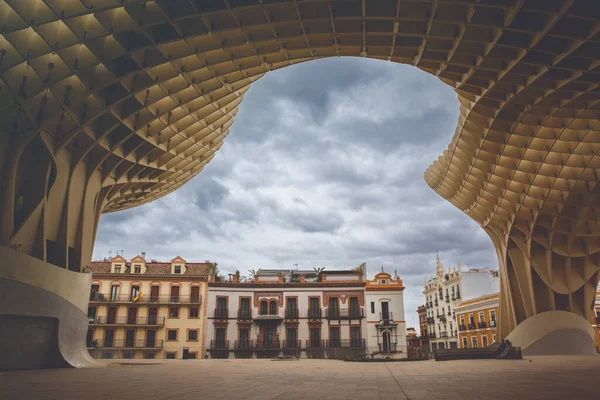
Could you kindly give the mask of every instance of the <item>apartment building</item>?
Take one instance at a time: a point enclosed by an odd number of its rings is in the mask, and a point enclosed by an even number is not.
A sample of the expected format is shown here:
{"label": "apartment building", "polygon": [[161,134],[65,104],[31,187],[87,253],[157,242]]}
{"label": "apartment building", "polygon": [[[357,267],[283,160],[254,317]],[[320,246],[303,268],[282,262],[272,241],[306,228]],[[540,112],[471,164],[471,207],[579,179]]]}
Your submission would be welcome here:
{"label": "apartment building", "polygon": [[[345,353],[364,355],[370,352],[380,356],[383,350],[391,354],[405,336],[396,333],[403,321],[404,309],[388,304],[386,309],[384,298],[392,292],[402,292],[403,288],[400,279],[394,279],[388,274],[377,277],[370,285],[394,286],[395,290],[367,291],[363,268],[353,270],[311,271],[281,270],[262,270],[250,279],[242,282],[235,275],[229,282],[210,282],[208,286],[208,319],[206,335],[206,347],[212,358],[269,358],[281,355],[315,358],[333,358]],[[368,325],[371,318],[382,325],[382,329],[369,332]],[[387,328],[388,335],[384,336],[383,324]]]}
{"label": "apartment building", "polygon": [[90,294],[90,301],[88,310],[89,326],[87,337],[87,344],[90,354],[96,358],[200,358],[204,353],[204,330],[206,311],[206,298],[209,276],[212,264],[208,262],[188,262],[179,256],[168,262],[146,261],[143,254],[128,261],[120,255],[109,260],[92,262],[90,268],[93,275]]}
{"label": "apartment building", "polygon": [[496,333],[499,302],[499,293],[495,293],[490,295],[481,296],[477,298],[465,301],[459,303],[455,309],[458,325],[458,339],[460,348],[481,348],[486,347],[497,341]]}
{"label": "apartment building", "polygon": [[427,321],[427,332],[430,343],[431,350],[449,348],[455,348],[459,347],[458,326],[455,309],[460,302],[499,292],[499,271],[488,268],[469,268],[464,271],[459,263],[456,268],[444,267],[438,255],[436,259],[436,274],[424,283],[424,290]]}

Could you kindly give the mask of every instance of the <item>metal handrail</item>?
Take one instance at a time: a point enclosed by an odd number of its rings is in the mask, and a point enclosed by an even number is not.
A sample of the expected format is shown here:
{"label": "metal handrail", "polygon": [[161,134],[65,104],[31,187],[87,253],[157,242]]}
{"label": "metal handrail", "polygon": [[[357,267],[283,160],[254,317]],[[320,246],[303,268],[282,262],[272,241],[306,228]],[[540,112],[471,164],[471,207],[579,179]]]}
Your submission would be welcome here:
{"label": "metal handrail", "polygon": [[364,308],[360,307],[358,308],[354,308],[332,309],[327,309],[327,318],[364,318]]}
{"label": "metal handrail", "polygon": [[90,293],[90,302],[113,303],[175,303],[202,304],[202,295],[158,295],[142,294],[140,297],[137,293],[123,294],[114,294]]}
{"label": "metal handrail", "polygon": [[210,345],[210,349],[229,349],[229,340],[211,340]]}
{"label": "metal handrail", "polygon": [[365,347],[365,339],[335,339],[333,340],[329,339],[331,340],[326,340],[326,348],[347,347]]}
{"label": "metal handrail", "polygon": [[99,348],[153,348],[158,349],[163,348],[163,340],[157,340],[151,341],[143,339],[141,340],[115,339],[111,341],[108,341],[100,339],[97,339],[87,343],[88,347]]}
{"label": "metal handrail", "polygon": [[89,320],[90,325],[153,325],[162,326],[165,322],[165,317],[131,317],[119,317],[100,316],[93,318],[92,316]]}
{"label": "metal handrail", "polygon": [[215,318],[226,319],[228,318],[228,309],[220,308],[216,308],[214,311],[214,316]]}
{"label": "metal handrail", "polygon": [[313,340],[310,339],[306,340],[306,349],[321,349],[325,347],[325,341],[323,340]]}

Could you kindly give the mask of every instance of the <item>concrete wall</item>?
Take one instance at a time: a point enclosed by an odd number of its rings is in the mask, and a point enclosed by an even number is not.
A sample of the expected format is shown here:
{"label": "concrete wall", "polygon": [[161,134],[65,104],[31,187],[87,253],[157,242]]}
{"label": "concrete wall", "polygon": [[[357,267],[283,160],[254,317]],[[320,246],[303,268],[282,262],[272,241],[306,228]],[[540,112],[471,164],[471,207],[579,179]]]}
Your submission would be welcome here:
{"label": "concrete wall", "polygon": [[69,366],[81,367],[95,365],[85,347],[85,339],[88,323],[86,313],[91,275],[68,271],[5,247],[0,246],[0,292],[5,300],[0,303],[0,337],[6,340],[0,340],[0,352],[3,356],[2,369],[12,369]]}

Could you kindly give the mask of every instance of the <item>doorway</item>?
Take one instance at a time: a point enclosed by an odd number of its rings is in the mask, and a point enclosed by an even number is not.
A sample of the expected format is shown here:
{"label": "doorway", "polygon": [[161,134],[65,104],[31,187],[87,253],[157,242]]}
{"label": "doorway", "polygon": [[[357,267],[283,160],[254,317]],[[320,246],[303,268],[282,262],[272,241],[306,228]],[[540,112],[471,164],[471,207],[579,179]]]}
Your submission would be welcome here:
{"label": "doorway", "polygon": [[116,318],[117,308],[115,307],[109,307],[108,310],[107,320],[107,324],[115,324],[116,322]]}
{"label": "doorway", "polygon": [[146,333],[146,347],[151,348],[155,347],[156,335],[156,331],[154,330],[148,330]]}
{"label": "doorway", "polygon": [[137,307],[130,307],[128,310],[127,324],[131,325],[135,325],[137,320]]}

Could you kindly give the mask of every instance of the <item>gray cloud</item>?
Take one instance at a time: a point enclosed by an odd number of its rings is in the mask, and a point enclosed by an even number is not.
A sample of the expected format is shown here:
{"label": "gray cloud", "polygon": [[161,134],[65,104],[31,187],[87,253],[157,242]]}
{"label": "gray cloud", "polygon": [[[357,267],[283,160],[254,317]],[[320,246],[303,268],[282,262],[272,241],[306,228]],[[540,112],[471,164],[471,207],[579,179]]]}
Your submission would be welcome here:
{"label": "gray cloud", "polygon": [[215,260],[225,272],[271,267],[286,268],[298,263],[302,269],[325,265],[328,269],[354,267],[366,261],[371,276],[383,266],[388,271],[397,270],[405,282],[405,305],[409,323],[416,323],[416,307],[424,300],[421,293],[423,280],[435,272],[435,252],[439,251],[443,262],[454,265],[458,262],[475,267],[496,266],[497,262],[491,242],[480,227],[430,189],[423,180],[424,169],[449,145],[457,122],[459,105],[455,93],[436,78],[414,68],[376,60],[345,58],[309,62],[276,71],[260,79],[248,92],[224,145],[204,171],[177,192],[142,207],[101,217],[94,258],[107,257],[110,250],[124,249],[127,258],[145,250],[152,259],[168,260],[179,254],[189,260]]}

